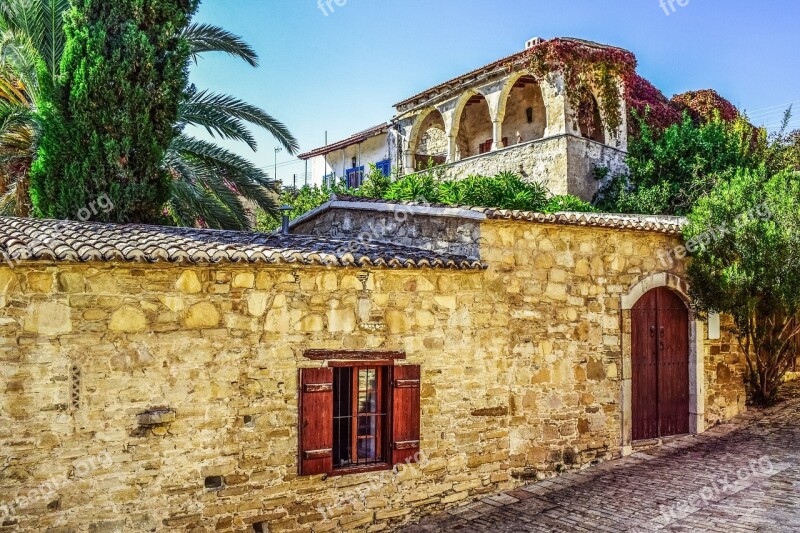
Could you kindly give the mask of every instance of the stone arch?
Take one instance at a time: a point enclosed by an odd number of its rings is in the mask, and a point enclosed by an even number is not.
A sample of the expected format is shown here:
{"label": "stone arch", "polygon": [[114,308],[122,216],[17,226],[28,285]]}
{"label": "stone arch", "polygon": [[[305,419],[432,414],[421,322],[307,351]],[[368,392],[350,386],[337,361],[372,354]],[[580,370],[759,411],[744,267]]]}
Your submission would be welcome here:
{"label": "stone arch", "polygon": [[576,113],[576,119],[578,128],[582,137],[605,144],[607,136],[606,127],[601,112],[598,97],[591,91],[586,91],[582,97],[580,106]]}
{"label": "stone arch", "polygon": [[435,108],[429,108],[418,116],[414,124],[409,140],[408,149],[410,153],[412,166],[415,171],[423,169],[427,166],[429,161],[433,161],[434,165],[441,165],[446,163],[448,158],[449,143],[445,119],[441,112]]}
{"label": "stone arch", "polygon": [[502,90],[499,99],[498,113],[496,120],[502,124],[502,133],[509,141],[504,145],[508,146],[543,138],[548,124],[547,109],[542,89],[538,80],[533,76],[524,72],[518,72],[509,78]]}
{"label": "stone arch", "polygon": [[622,433],[621,437],[623,454],[632,454],[632,317],[631,310],[644,295],[655,288],[666,287],[678,296],[689,309],[689,361],[690,433],[695,434],[703,433],[705,426],[705,417],[704,413],[705,399],[703,342],[704,328],[702,321],[697,320],[692,310],[687,281],[667,271],[651,275],[641,280],[621,296],[620,305],[622,317],[622,336],[621,341],[622,357],[621,402]]}
{"label": "stone arch", "polygon": [[494,141],[494,133],[491,108],[486,97],[478,91],[473,90],[465,93],[458,99],[453,117],[451,137],[455,139],[456,151],[455,161],[480,154],[491,150],[491,145]]}
{"label": "stone arch", "polygon": [[673,274],[666,272],[662,272],[650,276],[642,280],[632,287],[628,293],[622,296],[621,303],[621,309],[630,311],[644,294],[655,288],[666,287],[674,291],[684,302],[691,311],[691,300],[688,290],[688,285],[685,280]]}

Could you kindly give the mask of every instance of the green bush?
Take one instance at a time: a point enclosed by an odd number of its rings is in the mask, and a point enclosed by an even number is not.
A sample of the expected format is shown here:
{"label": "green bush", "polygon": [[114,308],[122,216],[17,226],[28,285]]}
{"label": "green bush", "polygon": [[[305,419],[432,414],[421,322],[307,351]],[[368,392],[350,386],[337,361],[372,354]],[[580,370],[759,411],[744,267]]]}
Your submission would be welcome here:
{"label": "green bush", "polygon": [[[568,211],[591,212],[597,211],[593,206],[571,195],[551,196],[542,184],[525,182],[519,175],[512,173],[502,173],[494,177],[472,176],[462,180],[446,180],[442,168],[431,168],[423,172],[393,179],[385,176],[372,165],[369,175],[360,189],[349,189],[343,182],[322,186],[307,186],[297,191],[286,190],[282,193],[280,201],[293,207],[289,219],[295,219],[329,201],[332,194],[400,201],[411,201],[452,205],[492,207],[496,208],[547,212]],[[257,230],[264,232],[274,231],[280,227],[280,221],[262,212],[258,216]]]}
{"label": "green bush", "polygon": [[708,123],[696,124],[686,113],[682,122],[660,132],[652,128],[644,121],[640,121],[641,135],[630,139],[628,155],[626,161],[630,172],[626,175],[616,176],[597,194],[596,205],[600,210],[610,212],[675,215],[686,215],[700,198],[708,194],[720,180],[728,180],[740,169],[757,169],[765,160],[765,145],[763,136],[742,118],[729,123],[717,117]]}

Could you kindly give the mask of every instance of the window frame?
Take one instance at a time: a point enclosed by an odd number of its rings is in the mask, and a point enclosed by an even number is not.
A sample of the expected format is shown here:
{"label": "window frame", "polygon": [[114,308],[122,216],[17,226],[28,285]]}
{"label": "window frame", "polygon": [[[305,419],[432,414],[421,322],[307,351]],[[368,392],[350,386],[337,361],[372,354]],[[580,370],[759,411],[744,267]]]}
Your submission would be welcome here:
{"label": "window frame", "polygon": [[[324,474],[328,477],[390,470],[394,468],[398,454],[410,448],[396,448],[395,433],[396,422],[402,424],[403,416],[395,420],[395,413],[398,409],[396,381],[396,368],[414,368],[420,376],[420,367],[394,364],[407,358],[404,352],[389,352],[330,350],[307,350],[304,354],[306,359],[325,362],[323,369],[328,369],[335,374],[336,369],[345,368],[355,369],[372,368],[383,369],[385,381],[380,392],[383,396],[386,416],[381,422],[379,437],[382,441],[380,453],[382,462],[359,465],[349,465],[337,469],[334,464],[336,440],[335,435],[335,384],[331,389],[331,411],[321,418],[326,420],[330,414],[330,432],[332,447],[330,453],[330,469],[325,472],[304,473],[303,456],[307,453],[303,446],[305,429],[303,424],[305,413],[303,409],[303,372],[314,369],[300,369],[301,396],[299,400],[300,427],[298,433],[299,440],[298,453],[298,472],[300,476]],[[417,405],[416,421],[418,427],[421,417],[421,406]],[[314,426],[309,431],[328,431],[327,427]],[[405,463],[414,462],[416,456],[409,460],[412,454],[406,453]],[[417,383],[417,404],[419,403],[419,390],[422,383]],[[419,450],[419,440],[415,440],[417,446],[409,449]],[[406,427],[402,425],[398,426],[402,434]],[[358,393],[351,390],[354,400]]]}
{"label": "window frame", "polygon": [[391,176],[392,163],[391,159],[385,159],[376,163],[376,168],[381,171],[383,175],[387,178]]}
{"label": "window frame", "polygon": [[[346,186],[352,189],[356,189],[360,188],[363,184],[365,175],[365,171],[364,166],[358,166],[345,170],[345,178]],[[357,185],[352,185],[351,180],[357,181]]]}
{"label": "window frame", "polygon": [[[381,461],[359,465],[358,463],[336,468],[335,461],[329,476],[345,475],[354,473],[389,470],[392,468],[391,462],[392,424],[393,413],[392,398],[393,393],[391,369],[394,363],[390,360],[376,361],[368,361],[358,362],[336,362],[327,366],[336,369],[349,368],[352,372],[350,377],[353,381],[353,385],[350,391],[353,414],[357,411],[356,407],[358,392],[355,388],[356,376],[359,370],[372,368],[382,370],[386,377],[381,377],[377,393],[381,398],[379,403],[384,403],[386,416],[381,420],[380,425],[376,433],[376,448],[382,459]],[[357,435],[358,415],[352,415],[350,438],[356,443],[353,450],[357,456]],[[334,426],[334,440],[333,457],[336,458],[336,430]],[[334,398],[336,393],[336,382],[334,377]],[[334,406],[334,419],[336,414]]]}

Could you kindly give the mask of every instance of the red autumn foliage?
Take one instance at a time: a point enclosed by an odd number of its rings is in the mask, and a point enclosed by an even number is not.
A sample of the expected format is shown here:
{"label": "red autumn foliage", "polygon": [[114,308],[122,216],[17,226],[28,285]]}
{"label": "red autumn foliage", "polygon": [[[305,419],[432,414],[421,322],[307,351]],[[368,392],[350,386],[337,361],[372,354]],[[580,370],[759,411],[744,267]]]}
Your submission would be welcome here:
{"label": "red autumn foliage", "polygon": [[697,122],[707,122],[711,120],[717,111],[721,118],[726,121],[735,121],[740,115],[738,109],[730,102],[721,96],[715,91],[707,88],[706,90],[692,91],[677,95],[672,98],[673,104],[689,112],[690,116]]}
{"label": "red autumn foliage", "polygon": [[578,108],[586,104],[586,97],[594,88],[599,94],[604,118],[610,130],[616,130],[623,118],[619,111],[619,103],[623,96],[617,80],[626,78],[635,72],[637,64],[635,55],[624,49],[572,38],[556,38],[542,43],[530,49],[528,55],[531,61],[531,69],[540,78],[556,70],[563,72],[568,97],[572,106]]}
{"label": "red autumn foliage", "polygon": [[670,100],[658,89],[647,80],[635,72],[625,78],[626,100],[629,111],[629,134],[635,136],[639,134],[639,122],[636,117],[645,118],[646,123],[658,132],[680,122],[685,111],[696,123],[704,123],[710,121],[717,111],[721,119],[725,121],[735,121],[740,115],[738,109],[715,91],[710,89],[688,92],[675,96]]}
{"label": "red autumn foliage", "polygon": [[646,122],[655,129],[660,130],[680,122],[682,118],[682,111],[659,90],[647,80],[634,71],[625,79],[626,99],[629,111],[628,124],[629,134],[634,136],[639,134],[639,122],[637,118],[646,118]]}

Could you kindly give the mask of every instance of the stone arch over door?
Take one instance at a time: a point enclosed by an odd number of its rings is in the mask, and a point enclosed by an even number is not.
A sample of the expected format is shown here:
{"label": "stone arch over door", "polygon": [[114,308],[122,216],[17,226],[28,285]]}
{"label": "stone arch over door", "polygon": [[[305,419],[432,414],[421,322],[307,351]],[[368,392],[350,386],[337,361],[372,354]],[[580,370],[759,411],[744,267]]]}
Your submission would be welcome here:
{"label": "stone arch over door", "polygon": [[687,308],[688,328],[687,336],[688,344],[689,432],[693,434],[703,433],[704,429],[704,399],[705,395],[703,369],[703,323],[695,318],[690,306],[690,299],[686,282],[677,276],[667,273],[659,273],[645,278],[629,290],[621,299],[622,325],[622,371],[621,392],[622,444],[623,454],[632,453],[634,415],[633,410],[633,347],[634,307],[654,289],[665,288],[677,297]]}

